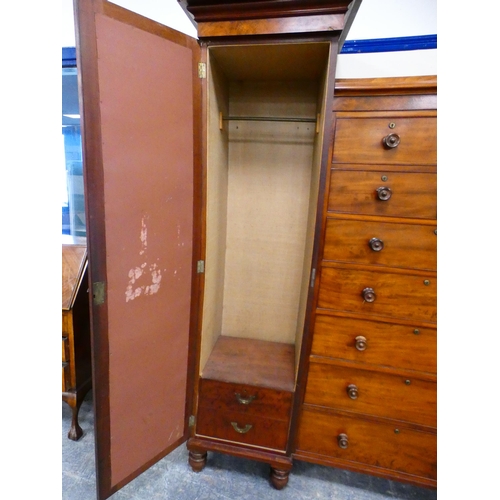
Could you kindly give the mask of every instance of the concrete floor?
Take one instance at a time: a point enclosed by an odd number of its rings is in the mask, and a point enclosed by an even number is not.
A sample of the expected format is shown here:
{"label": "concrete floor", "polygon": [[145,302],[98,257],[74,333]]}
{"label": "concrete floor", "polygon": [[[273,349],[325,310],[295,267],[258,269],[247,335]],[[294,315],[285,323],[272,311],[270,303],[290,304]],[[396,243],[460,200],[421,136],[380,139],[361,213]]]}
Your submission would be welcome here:
{"label": "concrete floor", "polygon": [[[413,500],[437,500],[436,490],[415,487],[392,481],[332,468],[295,461],[288,484],[283,490],[278,491],[271,487],[268,480],[269,465],[216,453],[209,453],[207,466],[201,473],[193,473],[188,465],[188,454],[184,444],[112,496],[113,500],[298,500],[384,500],[388,499]],[[92,394],[88,394],[80,410],[79,419],[84,435],[77,443],[66,438],[71,420],[71,411],[65,402],[62,406],[62,500],[92,500],[96,499],[95,486],[95,469]]]}

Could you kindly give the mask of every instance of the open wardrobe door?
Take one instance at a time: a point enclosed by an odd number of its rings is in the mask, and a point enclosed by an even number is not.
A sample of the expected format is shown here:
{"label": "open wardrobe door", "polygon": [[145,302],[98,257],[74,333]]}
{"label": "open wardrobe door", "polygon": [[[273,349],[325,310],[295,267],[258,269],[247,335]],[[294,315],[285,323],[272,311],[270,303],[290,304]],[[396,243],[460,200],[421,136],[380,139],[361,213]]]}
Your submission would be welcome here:
{"label": "open wardrobe door", "polygon": [[104,500],[187,439],[195,345],[194,339],[196,311],[196,243],[194,235],[199,234],[198,219],[197,170],[201,90],[197,74],[199,47],[196,40],[109,2],[98,0],[75,0],[77,47],[81,108],[90,280],[93,297],[91,310],[97,481],[98,499]]}

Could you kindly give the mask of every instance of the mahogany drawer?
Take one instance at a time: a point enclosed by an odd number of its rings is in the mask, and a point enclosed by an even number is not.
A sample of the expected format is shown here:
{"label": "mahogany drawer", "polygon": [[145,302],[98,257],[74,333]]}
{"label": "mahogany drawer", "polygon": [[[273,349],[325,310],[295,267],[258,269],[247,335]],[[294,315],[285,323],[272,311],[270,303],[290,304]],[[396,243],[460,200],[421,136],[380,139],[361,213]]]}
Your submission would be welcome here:
{"label": "mahogany drawer", "polygon": [[66,362],[62,362],[62,392],[66,392],[70,390],[71,388],[71,379],[70,368],[70,364]]}
{"label": "mahogany drawer", "polygon": [[432,427],[436,427],[437,411],[437,385],[435,380],[418,378],[414,376],[372,371],[367,369],[351,368],[311,360],[309,368],[305,397],[305,403],[314,405],[346,410],[360,413],[410,422]]}
{"label": "mahogany drawer", "polygon": [[[311,410],[305,406],[302,411],[298,432],[297,449],[324,457],[331,457],[350,464],[355,464],[371,466],[380,472],[397,471],[402,473],[435,480],[437,476],[437,438],[435,432],[419,430],[408,426],[386,422],[363,419],[344,413]],[[347,436],[347,441],[343,440],[341,435]],[[338,442],[347,447],[342,448]]]}
{"label": "mahogany drawer", "polygon": [[348,220],[333,218],[327,218],[323,259],[364,264],[428,270],[437,270],[437,245],[436,226],[355,220]]}
{"label": "mahogany drawer", "polygon": [[292,393],[248,385],[222,382],[216,380],[204,379],[200,380],[199,406],[203,406],[211,409],[216,412],[238,412],[242,414],[255,415],[273,419],[288,420],[290,416],[292,401]]}
{"label": "mahogany drawer", "polygon": [[417,326],[413,326],[324,315],[318,314],[315,320],[312,348],[311,354],[316,355],[364,363],[432,373],[437,373],[437,340],[436,329]]}
{"label": "mahogany drawer", "polygon": [[69,359],[69,345],[68,338],[66,337],[62,337],[62,361],[63,363],[68,361]]}
{"label": "mahogany drawer", "polygon": [[[333,156],[333,162],[368,163],[435,164],[437,160],[437,128],[436,118],[431,116],[421,117],[358,117],[351,116],[349,117],[338,117],[336,121]],[[390,135],[399,137],[399,144],[395,147],[389,147],[383,143],[383,139]],[[388,124],[394,124],[394,128],[390,128]]]}
{"label": "mahogany drawer", "polygon": [[333,169],[331,173],[328,203],[328,210],[334,212],[381,216],[401,217],[423,219],[437,219],[437,181],[435,173],[388,172],[382,171],[346,170]]}
{"label": "mahogany drawer", "polygon": [[196,427],[196,435],[225,440],[238,443],[279,450],[286,450],[289,425],[289,421],[280,420],[262,417],[246,413],[234,412],[215,411],[214,408],[199,406]]}
{"label": "mahogany drawer", "polygon": [[63,309],[62,314],[62,334],[65,335],[69,335],[72,331],[72,311],[64,311]]}
{"label": "mahogany drawer", "polygon": [[[414,275],[391,272],[379,272],[345,268],[329,267],[323,267],[321,271],[321,278],[318,303],[317,307],[383,317],[407,319],[416,321],[435,322],[437,317],[437,280],[433,272],[428,276]],[[374,300],[370,303],[371,298],[366,295],[370,293],[370,288],[374,293]]]}

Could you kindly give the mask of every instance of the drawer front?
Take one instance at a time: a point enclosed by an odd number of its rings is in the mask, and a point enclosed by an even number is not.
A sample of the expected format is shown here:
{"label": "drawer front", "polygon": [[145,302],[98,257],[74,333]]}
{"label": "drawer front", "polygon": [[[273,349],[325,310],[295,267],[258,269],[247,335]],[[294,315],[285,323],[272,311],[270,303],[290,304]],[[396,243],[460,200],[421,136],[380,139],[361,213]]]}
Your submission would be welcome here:
{"label": "drawer front", "polygon": [[62,337],[62,362],[68,362],[69,360],[69,342],[67,337]]}
{"label": "drawer front", "polygon": [[364,363],[432,373],[437,373],[437,353],[436,330],[432,328],[425,328],[418,326],[411,326],[323,315],[317,315],[315,321],[312,348],[313,355],[335,358]]}
{"label": "drawer front", "polygon": [[305,399],[305,403],[320,406],[345,410],[415,423],[432,427],[436,427],[437,403],[437,389],[435,381],[419,379],[413,376],[404,376],[359,369],[341,367],[324,363],[310,362]]}
{"label": "drawer front", "polygon": [[196,435],[221,439],[237,443],[241,443],[255,446],[284,451],[286,448],[289,424],[289,421],[278,420],[260,417],[246,413],[230,412],[219,412],[215,411],[211,408],[199,407],[196,428]]}
{"label": "drawer front", "polygon": [[67,336],[68,335],[72,332],[72,311],[64,311],[63,309],[62,314],[62,334]]}
{"label": "drawer front", "polygon": [[437,208],[436,173],[415,173],[372,171],[344,170],[332,170],[330,184],[328,210],[335,212],[369,215],[432,219],[437,219]]}
{"label": "drawer front", "polygon": [[[437,160],[436,117],[400,117],[396,118],[384,117],[370,117],[358,118],[350,117],[348,118],[338,118],[336,123],[333,158],[333,162],[387,163],[435,164]],[[397,135],[400,143],[395,147],[387,147],[382,140],[390,135]],[[395,124],[394,128],[389,128],[390,123]]]}
{"label": "drawer front", "polygon": [[62,365],[62,392],[66,392],[70,390],[72,388],[71,386],[71,382],[70,367],[69,363],[63,362]]}
{"label": "drawer front", "polygon": [[[402,426],[383,422],[375,422],[335,413],[311,411],[306,408],[303,409],[299,428],[297,449],[322,456],[331,457],[362,465],[365,464],[382,469],[391,470],[435,480],[437,476],[437,442],[436,433],[419,431]],[[340,448],[338,437],[344,433],[347,437],[347,443],[342,439],[342,445],[348,444],[346,448]]]}
{"label": "drawer front", "polygon": [[436,226],[349,220],[329,218],[327,220],[323,259],[342,262],[430,270],[437,270],[437,237],[435,233]]}
{"label": "drawer front", "polygon": [[292,393],[247,385],[239,384],[226,383],[214,380],[205,379],[201,379],[200,385],[199,406],[203,406],[211,409],[216,412],[236,412],[244,414],[261,416],[267,418],[284,420],[288,421],[290,416],[292,401]]}
{"label": "drawer front", "polygon": [[[328,308],[334,310],[365,314],[376,315],[383,317],[407,319],[418,321],[435,322],[437,317],[437,279],[432,276],[427,277],[384,272],[375,272],[328,267],[323,267],[321,273],[321,280],[318,304],[319,308]],[[372,289],[375,297],[372,303],[366,300],[366,289]]]}

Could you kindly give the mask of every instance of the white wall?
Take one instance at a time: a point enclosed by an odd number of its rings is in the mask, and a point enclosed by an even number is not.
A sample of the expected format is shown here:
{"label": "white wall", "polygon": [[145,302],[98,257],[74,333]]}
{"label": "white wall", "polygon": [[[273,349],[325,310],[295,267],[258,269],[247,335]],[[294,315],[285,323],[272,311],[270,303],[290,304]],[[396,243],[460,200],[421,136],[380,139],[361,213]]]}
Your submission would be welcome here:
{"label": "white wall", "polygon": [[[197,37],[197,31],[176,0],[115,0],[113,3],[138,13],[193,37]],[[62,47],[75,47],[75,39],[73,13],[73,0],[61,0],[63,5],[63,20],[62,43]]]}
{"label": "white wall", "polygon": [[[437,0],[363,0],[346,40],[353,40],[437,34]],[[337,78],[351,78],[432,75],[437,75],[437,49],[411,51],[357,54],[339,54],[337,66]],[[114,0],[117,4],[146,16],[196,38],[196,30],[176,0]],[[63,0],[63,47],[75,46],[72,0]]]}
{"label": "white wall", "polygon": [[[355,19],[348,34],[347,40],[373,39],[437,34],[437,0],[363,0]],[[358,78],[431,75],[437,75],[437,49],[357,54],[338,54],[336,78]]]}

